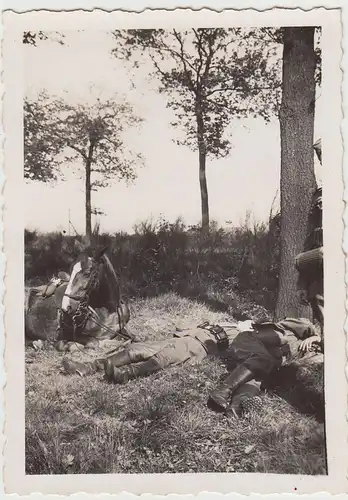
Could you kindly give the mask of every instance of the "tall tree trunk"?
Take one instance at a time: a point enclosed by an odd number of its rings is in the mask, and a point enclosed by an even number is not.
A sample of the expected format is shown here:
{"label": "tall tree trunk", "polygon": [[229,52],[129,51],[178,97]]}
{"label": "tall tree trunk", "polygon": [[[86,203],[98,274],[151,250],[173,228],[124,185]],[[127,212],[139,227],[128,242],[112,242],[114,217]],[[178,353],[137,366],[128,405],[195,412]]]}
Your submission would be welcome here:
{"label": "tall tree trunk", "polygon": [[206,175],[206,148],[204,134],[204,123],[203,119],[201,105],[199,101],[196,106],[197,134],[199,157],[199,179],[201,198],[202,227],[202,236],[205,236],[209,231],[209,205],[207,184]]}
{"label": "tall tree trunk", "polygon": [[283,71],[283,91],[280,115],[281,151],[281,179],[280,183],[281,205],[281,258],[279,286],[276,313],[278,319],[286,316],[299,317],[310,317],[310,308],[301,305],[297,293],[297,281],[298,275],[295,265],[295,256],[302,251],[306,235],[308,217],[315,185],[313,138],[314,128],[315,88],[314,72],[315,68],[314,35],[314,28],[310,27],[301,28],[297,27],[293,28],[284,28]]}
{"label": "tall tree trunk", "polygon": [[199,177],[201,197],[202,224],[202,233],[207,234],[209,230],[209,210],[208,195],[206,175],[206,153],[199,151]]}
{"label": "tall tree trunk", "polygon": [[90,245],[92,241],[91,213],[91,168],[93,157],[94,146],[94,142],[91,140],[90,144],[87,158],[85,164],[85,220],[86,244]]}

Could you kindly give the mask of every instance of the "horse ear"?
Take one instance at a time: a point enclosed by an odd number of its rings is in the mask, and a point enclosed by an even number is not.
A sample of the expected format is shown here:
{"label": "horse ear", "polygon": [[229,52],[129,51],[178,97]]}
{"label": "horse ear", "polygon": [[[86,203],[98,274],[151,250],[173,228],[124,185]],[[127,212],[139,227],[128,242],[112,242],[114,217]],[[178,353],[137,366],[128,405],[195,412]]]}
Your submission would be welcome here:
{"label": "horse ear", "polygon": [[98,261],[100,260],[107,250],[108,248],[108,246],[106,246],[101,249],[96,251],[94,257],[95,260]]}

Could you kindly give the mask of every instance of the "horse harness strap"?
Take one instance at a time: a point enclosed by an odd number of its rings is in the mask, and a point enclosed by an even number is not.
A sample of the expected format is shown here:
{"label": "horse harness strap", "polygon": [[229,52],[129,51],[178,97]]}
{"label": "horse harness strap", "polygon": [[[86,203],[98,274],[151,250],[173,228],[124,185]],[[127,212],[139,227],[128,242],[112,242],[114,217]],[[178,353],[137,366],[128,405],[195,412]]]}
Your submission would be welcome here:
{"label": "horse harness strap", "polygon": [[114,337],[118,335],[124,339],[129,339],[130,337],[122,332],[123,328],[122,320],[120,312],[120,305],[117,306],[117,311],[119,326],[119,332],[110,328],[95,318],[95,312],[89,304],[88,304],[91,292],[98,280],[98,272],[93,270],[84,297],[79,297],[64,293],[65,296],[78,302],[77,310],[73,314],[64,312],[60,307],[60,320],[62,324],[64,328],[64,316],[68,314],[71,319],[72,324],[70,325],[65,324],[66,327],[72,326],[74,341],[76,341],[76,333],[79,331],[83,331],[89,319],[93,320],[96,325],[108,332],[113,334]]}
{"label": "horse harness strap", "polygon": [[95,312],[93,310],[89,305],[89,309],[90,319],[92,319],[96,325],[108,332],[113,334],[114,336],[118,335],[127,340],[130,340],[129,336],[125,334],[121,331],[121,322],[120,315],[119,311],[117,311],[119,322],[120,331],[117,331],[105,325],[99,321],[94,317]]}
{"label": "horse harness strap", "polygon": [[[70,314],[72,322],[73,334],[76,338],[76,333],[83,330],[86,326],[88,320],[92,320],[95,324],[105,331],[112,333],[114,337],[119,336],[125,339],[129,339],[129,336],[122,332],[122,323],[119,311],[117,311],[119,321],[119,325],[120,331],[117,331],[107,326],[100,321],[95,317],[95,312],[92,307],[87,304],[89,303],[80,299],[76,310],[74,314]],[[64,324],[64,318],[62,322]]]}

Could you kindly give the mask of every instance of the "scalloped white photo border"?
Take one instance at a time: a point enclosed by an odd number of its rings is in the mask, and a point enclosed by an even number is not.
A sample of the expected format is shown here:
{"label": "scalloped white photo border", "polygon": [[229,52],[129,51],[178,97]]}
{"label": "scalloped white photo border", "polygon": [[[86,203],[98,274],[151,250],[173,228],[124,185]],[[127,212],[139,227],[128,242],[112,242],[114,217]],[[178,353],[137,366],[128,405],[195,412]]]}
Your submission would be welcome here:
{"label": "scalloped white photo border", "polygon": [[[346,121],[343,112],[345,107],[344,74],[346,55],[344,48],[347,15],[344,2],[280,1],[274,3],[262,0],[206,3],[196,3],[194,7],[202,10],[184,9],[185,2],[153,4],[118,2],[31,1],[13,1],[1,4],[5,10],[2,15],[2,107],[3,127],[1,131],[2,157],[2,258],[0,262],[4,282],[0,292],[2,296],[1,344],[5,361],[0,374],[3,387],[2,402],[3,445],[2,466],[4,492],[22,495],[33,493],[66,495],[81,492],[90,494],[121,493],[164,495],[173,494],[193,494],[203,496],[204,492],[251,494],[291,493],[302,494],[323,492],[337,494],[347,492],[348,452],[346,411],[347,407],[346,340],[343,330],[346,319],[346,302],[344,256],[343,249],[347,251],[348,239],[343,243],[343,213],[344,209],[343,180],[347,179],[347,169],[342,167]],[[329,476],[312,476],[250,473],[246,474],[126,474],[43,476],[26,476],[24,466],[24,324],[23,305],[24,281],[23,258],[23,207],[18,203],[23,185],[22,97],[21,56],[22,32],[26,30],[38,30],[97,29],[119,28],[172,27],[188,28],[193,26],[322,25],[323,74],[322,95],[328,124],[323,133],[323,184],[325,259],[325,366],[326,429]],[[48,2],[50,11],[24,12],[33,9],[48,9]],[[59,12],[65,9],[82,9],[71,12]]]}

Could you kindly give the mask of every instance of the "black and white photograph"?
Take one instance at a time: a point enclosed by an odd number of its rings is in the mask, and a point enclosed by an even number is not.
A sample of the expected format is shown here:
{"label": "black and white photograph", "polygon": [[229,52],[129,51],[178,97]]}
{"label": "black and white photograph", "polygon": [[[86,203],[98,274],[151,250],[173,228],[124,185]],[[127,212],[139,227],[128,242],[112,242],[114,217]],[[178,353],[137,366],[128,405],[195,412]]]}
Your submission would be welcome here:
{"label": "black and white photograph", "polygon": [[[329,477],[332,463],[328,454],[327,415],[334,397],[328,388],[326,348],[334,365],[333,348],[344,345],[343,323],[331,323],[333,312],[326,306],[327,274],[338,281],[337,293],[343,293],[343,226],[326,233],[326,207],[330,210],[333,188],[325,193],[327,179],[341,179],[342,165],[328,154],[340,140],[340,122],[330,122],[336,142],[327,139],[329,87],[325,88],[326,70],[324,40],[338,40],[331,57],[338,76],[331,107],[340,113],[340,36],[330,37],[336,25],[297,16],[294,24],[283,15],[269,24],[259,16],[256,24],[196,21],[189,26],[177,17],[143,25],[117,22],[88,27],[87,21],[55,25],[41,21],[15,31],[21,56],[22,95],[21,169],[17,176],[22,225],[15,225],[21,242],[23,292],[17,292],[17,316],[22,314],[22,331],[16,333],[23,357],[17,355],[18,371],[24,372],[24,476],[72,476],[230,473],[230,477],[253,473],[280,476]],[[337,204],[331,220],[343,211],[343,193],[336,190]],[[331,316],[324,322],[324,310]]]}

